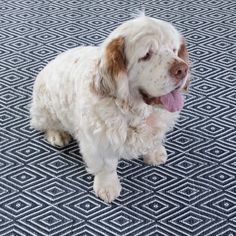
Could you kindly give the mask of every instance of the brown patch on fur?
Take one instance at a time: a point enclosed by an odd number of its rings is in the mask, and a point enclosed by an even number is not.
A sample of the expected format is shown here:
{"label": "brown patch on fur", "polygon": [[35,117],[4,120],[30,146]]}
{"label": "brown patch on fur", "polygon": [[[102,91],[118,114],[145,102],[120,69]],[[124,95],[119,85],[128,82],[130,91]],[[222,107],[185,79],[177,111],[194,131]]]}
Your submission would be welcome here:
{"label": "brown patch on fur", "polygon": [[189,64],[189,55],[188,53],[185,39],[183,37],[182,42],[180,48],[178,52],[178,57],[179,57],[183,60],[188,64]]}
{"label": "brown patch on fur", "polygon": [[126,59],[124,49],[125,51],[125,41],[123,37],[119,37],[114,39],[109,43],[108,44],[105,49],[104,58],[102,57],[97,63],[95,71],[96,71],[94,76],[93,77],[93,81],[90,86],[90,90],[97,95],[104,97],[105,96],[111,96],[115,97],[116,95],[116,88],[117,86],[116,81],[118,78],[122,78],[122,73],[125,74],[126,72]]}
{"label": "brown patch on fur", "polygon": [[128,128],[130,132],[134,132],[137,133],[138,131],[137,127],[131,126],[128,127]]}
{"label": "brown patch on fur", "polygon": [[[96,95],[102,97],[109,95],[111,95],[111,90],[114,90],[115,88],[115,84],[113,80],[110,76],[106,77],[104,76],[100,76],[98,73],[98,69],[100,65],[101,61],[99,60],[97,60],[96,65],[93,76],[92,77],[92,81],[90,84],[90,91]],[[109,87],[108,85],[109,83]]]}
{"label": "brown patch on fur", "polygon": [[[178,57],[179,57],[183,60],[189,65],[190,65],[189,58],[189,54],[187,49],[186,40],[185,41],[184,37],[182,37],[182,42],[180,48],[178,52]],[[187,93],[189,90],[190,84],[191,82],[189,76],[184,87],[182,90],[183,92]]]}
{"label": "brown patch on fur", "polygon": [[107,96],[116,97],[116,89],[117,87],[116,80],[123,77],[121,75],[126,73],[126,63],[127,65],[125,54],[125,41],[123,37],[119,37],[114,39],[106,46],[104,54],[104,59],[103,57],[99,60],[97,62],[95,70],[95,75],[93,76],[93,80],[91,84],[90,85],[90,90],[95,94],[101,97]]}
{"label": "brown patch on fur", "polygon": [[114,39],[107,45],[105,53],[106,60],[107,66],[107,70],[113,79],[117,77],[120,72],[125,72],[126,70],[126,60],[124,51],[125,47],[124,41],[125,41],[123,37],[119,37],[119,38]]}

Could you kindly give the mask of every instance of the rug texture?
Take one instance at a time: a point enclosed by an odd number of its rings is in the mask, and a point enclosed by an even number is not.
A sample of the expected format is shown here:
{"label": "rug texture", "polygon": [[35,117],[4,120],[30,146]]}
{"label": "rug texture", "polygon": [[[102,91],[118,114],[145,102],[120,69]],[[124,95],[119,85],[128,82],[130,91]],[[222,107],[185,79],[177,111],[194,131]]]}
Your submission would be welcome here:
{"label": "rug texture", "polygon": [[[236,14],[236,0],[170,0],[156,1],[120,0],[114,1],[78,0],[0,0],[0,176],[0,236],[34,236],[76,236],[94,235],[121,236],[129,235],[140,236],[236,236],[236,76]],[[34,79],[38,72],[54,57],[65,50],[82,45],[99,45],[113,29],[126,20],[131,19],[131,13],[145,8],[146,15],[172,22],[186,37],[190,54],[193,78],[191,88],[178,124],[173,131],[168,134],[166,142],[169,158],[167,163],[160,167],[151,167],[143,164],[142,160],[120,161],[118,170],[123,188],[121,196],[111,204],[107,204],[96,198],[92,189],[93,177],[87,173],[79,152],[79,147],[75,141],[64,148],[58,149],[49,145],[44,139],[43,134],[30,128],[29,121],[29,107]]]}

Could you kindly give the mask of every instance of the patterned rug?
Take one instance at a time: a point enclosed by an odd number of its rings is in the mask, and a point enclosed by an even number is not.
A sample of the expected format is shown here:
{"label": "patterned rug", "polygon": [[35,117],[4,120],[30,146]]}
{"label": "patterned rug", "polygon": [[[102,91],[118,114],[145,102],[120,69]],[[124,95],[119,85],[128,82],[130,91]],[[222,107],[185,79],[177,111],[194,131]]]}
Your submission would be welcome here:
{"label": "patterned rug", "polygon": [[[236,65],[235,61],[236,55],[235,47],[236,43],[236,0],[169,0],[157,1],[119,0],[115,1],[89,0],[1,0],[0,35],[0,139],[0,236],[47,235],[59,236],[90,235],[178,236],[231,236],[236,235],[236,121]],[[29,106],[35,76],[49,61],[62,51],[81,45],[97,45],[105,39],[109,32],[128,19],[135,10],[144,8],[147,15],[172,22],[187,38],[194,77],[190,94],[186,97],[186,102],[180,121],[172,133],[168,134],[166,145],[169,156],[167,164],[157,168],[144,165],[142,160],[121,161],[118,169],[123,188],[121,196],[111,204],[107,204],[96,198],[92,189],[92,176],[87,173],[79,152],[79,146],[74,142],[62,149],[53,148],[43,139],[43,134],[31,129],[29,125]]]}

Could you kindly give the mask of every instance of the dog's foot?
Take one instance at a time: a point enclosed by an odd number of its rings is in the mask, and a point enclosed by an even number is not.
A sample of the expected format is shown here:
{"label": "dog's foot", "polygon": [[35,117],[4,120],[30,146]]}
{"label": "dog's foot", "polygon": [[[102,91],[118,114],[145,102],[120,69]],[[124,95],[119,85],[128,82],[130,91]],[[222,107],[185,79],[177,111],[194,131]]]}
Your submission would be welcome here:
{"label": "dog's foot", "polygon": [[71,136],[67,133],[63,131],[51,130],[47,130],[46,133],[46,138],[49,143],[54,146],[57,146],[62,147],[68,144],[71,140]]}
{"label": "dog's foot", "polygon": [[120,194],[121,190],[121,185],[116,172],[114,172],[109,174],[107,173],[100,173],[96,175],[95,174],[93,189],[94,187],[95,194],[100,198],[106,202],[109,203],[116,199]]}
{"label": "dog's foot", "polygon": [[157,166],[163,164],[167,161],[167,153],[165,147],[162,145],[161,145],[158,150],[157,150],[153,153],[146,155],[143,157],[145,163],[151,165]]}

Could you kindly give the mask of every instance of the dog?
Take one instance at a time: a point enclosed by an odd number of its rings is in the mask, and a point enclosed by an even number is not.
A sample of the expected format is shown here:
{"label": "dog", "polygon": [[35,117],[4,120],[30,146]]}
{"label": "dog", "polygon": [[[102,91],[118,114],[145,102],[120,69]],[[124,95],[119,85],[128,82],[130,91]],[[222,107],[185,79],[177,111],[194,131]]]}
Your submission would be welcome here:
{"label": "dog", "polygon": [[31,108],[31,126],[37,130],[44,131],[47,141],[51,144],[57,146],[63,146],[69,143],[72,137],[79,142],[80,150],[89,172],[94,175],[93,187],[96,195],[106,202],[110,203],[120,195],[121,185],[116,171],[119,158],[130,159],[142,157],[145,163],[156,166],[165,163],[167,159],[167,153],[163,145],[166,133],[174,127],[185,101],[182,93],[188,86],[190,74],[188,54],[185,38],[173,25],[167,22],[146,16],[139,16],[122,24],[112,32],[99,47],[91,46],[73,48],[59,55],[46,66],[38,75],[34,84]]}

